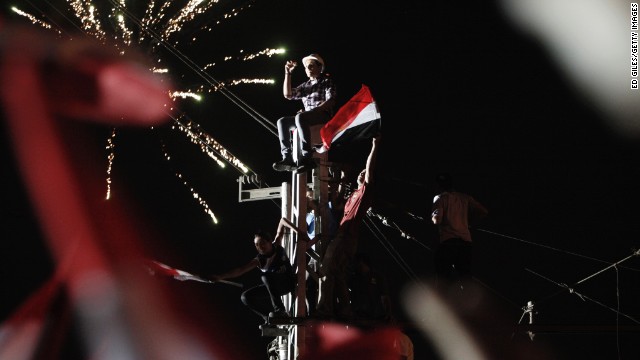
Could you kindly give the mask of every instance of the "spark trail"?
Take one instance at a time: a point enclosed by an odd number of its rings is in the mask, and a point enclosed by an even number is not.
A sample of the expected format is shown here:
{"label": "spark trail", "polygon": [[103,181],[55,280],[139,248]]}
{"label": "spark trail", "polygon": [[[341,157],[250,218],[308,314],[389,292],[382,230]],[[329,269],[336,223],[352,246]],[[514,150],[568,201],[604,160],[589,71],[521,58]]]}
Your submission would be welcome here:
{"label": "spark trail", "polygon": [[[155,73],[172,73],[179,71],[178,67],[165,65],[169,62],[162,57],[159,47],[163,47],[181,63],[201,77],[207,85],[201,85],[197,91],[172,91],[170,97],[174,102],[179,99],[184,100],[201,101],[205,93],[217,92],[221,93],[259,122],[270,125],[264,118],[229,90],[227,86],[235,86],[247,84],[260,85],[274,85],[274,79],[247,78],[232,79],[225,82],[218,81],[204,71],[216,64],[211,62],[203,67],[197,65],[176,48],[187,31],[205,33],[211,32],[213,27],[236,17],[243,11],[251,8],[253,1],[241,6],[216,15],[218,1],[190,0],[182,7],[173,0],[159,2],[151,0],[141,8],[143,15],[139,19],[135,14],[135,10],[130,8],[125,0],[109,0],[105,8],[100,8],[91,0],[67,0],[68,9],[80,24],[70,24],[81,30],[83,34],[93,37],[105,44],[113,45],[123,54],[133,46],[140,48],[155,57],[154,64],[149,70]],[[200,147],[203,153],[224,168],[226,162],[242,174],[247,174],[252,172],[241,160],[234,156],[208,134],[194,121],[183,121],[183,116],[174,117],[174,128]],[[14,6],[13,11],[33,24],[61,35],[63,30],[61,26],[52,25],[53,21],[47,21],[48,17],[46,13],[40,18]],[[224,57],[224,61],[249,61],[264,57],[284,54],[285,50],[267,48],[260,51],[246,54],[244,50],[240,50],[238,55]],[[116,151],[115,136],[115,127],[107,141],[108,157],[107,180],[107,199],[111,198],[111,178]],[[192,187],[187,186],[199,203],[217,224],[217,219],[207,204]],[[204,25],[199,25],[195,31],[193,26],[197,20],[204,19]],[[188,39],[192,44],[199,38],[189,33]],[[47,1],[57,13],[65,13]],[[187,184],[182,174],[176,173],[177,177]],[[167,107],[175,110],[175,103]],[[169,158],[167,151],[163,147],[163,153]],[[67,18],[68,22],[73,22],[72,18]]]}

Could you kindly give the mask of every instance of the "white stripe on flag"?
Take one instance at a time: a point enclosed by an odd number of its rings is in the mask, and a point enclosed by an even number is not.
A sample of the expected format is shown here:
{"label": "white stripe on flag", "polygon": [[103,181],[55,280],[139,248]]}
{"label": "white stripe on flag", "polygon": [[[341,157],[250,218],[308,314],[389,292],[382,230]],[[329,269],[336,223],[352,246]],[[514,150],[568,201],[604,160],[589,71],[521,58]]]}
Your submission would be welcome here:
{"label": "white stripe on flag", "polygon": [[332,140],[332,143],[336,141],[339,137],[343,135],[347,129],[355,127],[371,121],[377,120],[381,118],[381,116],[376,105],[375,101],[373,101],[360,111],[356,117],[350,125],[346,128],[337,133]]}

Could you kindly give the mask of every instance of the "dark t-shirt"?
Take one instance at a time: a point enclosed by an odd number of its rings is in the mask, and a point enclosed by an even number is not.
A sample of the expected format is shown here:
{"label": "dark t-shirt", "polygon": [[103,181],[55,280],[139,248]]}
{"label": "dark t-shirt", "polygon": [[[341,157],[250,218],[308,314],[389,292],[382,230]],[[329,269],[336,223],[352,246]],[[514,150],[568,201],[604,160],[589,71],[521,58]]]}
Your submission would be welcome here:
{"label": "dark t-shirt", "polygon": [[281,245],[274,246],[274,252],[270,255],[257,254],[256,258],[259,263],[260,270],[264,273],[279,274],[283,274],[292,275],[293,272],[290,260],[287,255],[285,250]]}

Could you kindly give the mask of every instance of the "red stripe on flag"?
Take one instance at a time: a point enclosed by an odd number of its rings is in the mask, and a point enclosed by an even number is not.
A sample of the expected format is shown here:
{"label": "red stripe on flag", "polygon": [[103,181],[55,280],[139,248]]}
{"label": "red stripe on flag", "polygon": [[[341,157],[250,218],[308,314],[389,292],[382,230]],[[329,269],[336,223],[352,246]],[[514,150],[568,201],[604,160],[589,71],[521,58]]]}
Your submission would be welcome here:
{"label": "red stripe on flag", "polygon": [[148,267],[150,271],[152,271],[161,275],[174,277],[175,276],[179,275],[179,274],[178,270],[160,262],[152,260],[147,260],[149,261],[146,261]]}
{"label": "red stripe on flag", "polygon": [[368,87],[363,84],[361,88],[346,104],[342,106],[330,121],[326,123],[320,131],[320,134],[325,148],[329,149],[335,135],[347,128],[355,120],[358,115],[365,107],[374,102],[373,98]]}

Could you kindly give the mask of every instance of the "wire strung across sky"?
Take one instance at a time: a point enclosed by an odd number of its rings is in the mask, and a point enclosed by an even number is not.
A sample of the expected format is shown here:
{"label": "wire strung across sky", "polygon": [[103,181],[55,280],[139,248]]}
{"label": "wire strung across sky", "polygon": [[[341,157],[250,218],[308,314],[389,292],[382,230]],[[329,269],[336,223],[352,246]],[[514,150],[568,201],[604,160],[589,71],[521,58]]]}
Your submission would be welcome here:
{"label": "wire strung across sky", "polygon": [[[209,10],[216,2],[202,3],[190,2],[179,10],[171,19],[158,30],[153,28],[166,16],[169,3],[163,3],[156,11],[154,2],[149,2],[143,19],[137,17],[122,1],[110,0],[112,6],[110,19],[116,21],[109,21],[113,29],[114,46],[124,53],[132,43],[133,33],[127,27],[127,23],[134,24],[139,30],[138,46],[146,44],[152,49],[159,45],[200,78],[211,88],[220,93],[275,136],[277,137],[276,126],[228,88],[226,84],[216,79],[169,42],[170,35],[180,32],[182,25]],[[173,106],[178,116],[169,115],[180,130],[193,142],[200,146],[203,152],[223,166],[220,159],[224,160],[243,175],[251,174],[258,176],[203,130],[199,124],[192,120],[185,113]],[[103,30],[98,17],[98,10],[89,4],[77,2],[67,2],[82,25],[77,24],[49,0],[44,0],[46,4],[83,34],[103,42],[107,40],[108,34]],[[30,19],[33,23],[54,31],[61,35],[72,37],[60,24],[55,23],[53,18],[31,1],[24,0],[46,17],[57,29],[29,14],[14,7],[15,12]],[[108,168],[107,197],[110,197],[110,168]],[[114,154],[114,144],[110,142],[110,167]],[[259,54],[271,56],[279,51],[264,51]],[[200,199],[206,211],[210,212],[204,200]],[[244,57],[250,60],[258,55]],[[234,16],[240,10],[233,9]],[[251,6],[251,0],[248,6],[244,5],[240,8]],[[164,69],[151,69],[155,72]],[[183,175],[176,174],[181,180]],[[168,149],[164,148],[165,156]]]}
{"label": "wire strung across sky", "polygon": [[[640,250],[634,250],[632,254],[619,261],[613,263],[587,256],[522,239],[513,236],[509,236],[485,229],[476,228],[475,230],[519,241],[528,244],[599,262],[608,264],[608,266],[585,278],[576,282],[572,287],[565,284],[558,283],[527,268],[525,270],[556,284],[564,289],[535,302],[537,303],[542,302],[567,290],[571,293],[578,295],[581,299],[591,301],[599,305],[631,320],[636,323],[640,323],[639,321],[629,315],[620,312],[619,310],[607,305],[588,296],[575,291],[574,286],[578,285],[588,280],[609,269],[615,269],[617,274],[618,269],[622,263],[636,256],[640,256]],[[379,241],[392,258],[411,279],[417,280],[415,273],[404,260],[400,254],[393,248],[384,236],[379,228],[375,224],[373,219],[377,217],[383,224],[396,230],[405,238],[414,240],[430,251],[433,251],[429,247],[423,244],[412,236],[402,230],[392,219],[375,213],[370,209],[367,214],[368,216],[364,219],[365,224],[371,232]],[[475,277],[473,279],[482,285],[517,307],[514,302],[496,292],[495,290],[480,280]],[[634,268],[624,267],[626,269],[634,271],[640,271]],[[419,217],[412,216],[412,218],[423,221],[423,219]]]}
{"label": "wire strung across sky", "polygon": [[363,221],[367,227],[371,232],[378,240],[392,258],[408,276],[411,279],[417,283],[421,282],[418,276],[402,257],[398,251],[394,248],[380,229],[373,220],[373,216],[368,212]]}
{"label": "wire strung across sky", "polygon": [[[185,132],[190,140],[200,145],[202,150],[210,156],[214,153],[231,165],[242,175],[250,175],[255,173],[237,158],[233,155],[202,129],[200,125],[188,117],[187,113],[183,113],[178,116],[169,115],[173,120],[175,124],[179,127],[181,131]],[[218,157],[214,157],[214,160],[218,161]]]}
{"label": "wire strung across sky", "polygon": [[[623,316],[636,323],[640,325],[640,321],[634,318],[629,315],[620,312],[619,307],[619,287],[616,283],[616,296],[618,300],[618,309],[614,308],[603,303],[590,297],[575,290],[574,286],[584,281],[585,279],[575,283],[571,286],[563,283],[559,283],[542,275],[537,273],[532,270],[525,268],[525,270],[550,282],[564,289],[546,297],[540,301],[545,301],[554,296],[567,290],[570,294],[574,294],[584,301],[584,300],[588,300],[602,307],[612,311],[619,315]],[[620,262],[627,260],[633,256],[638,256],[634,253],[634,254],[624,259]],[[600,273],[606,269],[604,269],[588,277],[587,279]],[[614,267],[618,275],[618,269],[614,264],[613,269]]]}
{"label": "wire strung across sky", "polygon": [[206,82],[207,84],[216,88],[220,93],[250,116],[266,129],[271,132],[274,136],[278,136],[275,125],[268,119],[226,87],[225,84],[216,79],[195,63],[186,55],[170,44],[160,35],[153,30],[145,26],[140,19],[139,19],[126,8],[115,0],[110,0],[113,5],[119,9],[144,32],[160,44],[180,61]]}
{"label": "wire strung across sky", "polygon": [[[588,256],[565,250],[550,246],[537,243],[519,238],[513,236],[502,234],[492,231],[480,228],[476,228],[475,230],[498,236],[505,238],[516,240],[520,242],[544,248],[551,250],[582,258],[595,261],[606,264],[612,264],[608,261],[607,261]],[[622,267],[628,270],[636,271],[640,271],[640,269],[633,268],[629,267]]]}
{"label": "wire strung across sky", "polygon": [[557,282],[534,271],[526,267],[525,270],[562,288],[562,290],[555,292],[536,301],[538,304],[567,291],[578,296],[582,300],[588,300],[602,307],[612,311],[618,315],[623,316],[636,323],[640,324],[640,321],[629,315],[620,312],[619,307],[619,284],[616,284],[616,293],[618,304],[618,309],[614,308],[575,290],[575,286],[587,281],[609,269],[614,269],[617,275],[620,267],[628,270],[639,271],[637,268],[619,266],[623,263],[636,256],[640,256],[640,250],[634,250],[632,254],[616,262],[612,263],[602,260],[568,251],[541,244],[483,229],[476,229],[476,230],[506,238],[513,239],[528,244],[545,248],[574,256],[608,264],[606,267],[576,282],[570,286],[567,284]]}

